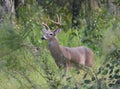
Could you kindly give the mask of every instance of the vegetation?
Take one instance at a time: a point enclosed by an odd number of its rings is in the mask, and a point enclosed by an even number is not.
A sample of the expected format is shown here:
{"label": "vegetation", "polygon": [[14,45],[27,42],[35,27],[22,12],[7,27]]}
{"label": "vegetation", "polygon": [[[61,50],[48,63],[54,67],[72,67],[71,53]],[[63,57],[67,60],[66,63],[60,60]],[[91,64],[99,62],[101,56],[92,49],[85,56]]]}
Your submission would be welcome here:
{"label": "vegetation", "polygon": [[[0,89],[119,89],[120,85],[120,17],[119,19],[120,13],[120,0],[61,0],[25,0],[27,1],[21,0],[0,0]],[[81,46],[82,45],[87,46],[93,50],[95,57],[93,70],[94,72],[94,76],[80,69],[80,70],[73,68],[70,69],[68,74],[66,78],[62,77],[64,70],[60,70],[56,65],[50,53],[47,49],[47,42],[41,40],[42,34],[42,27],[40,24],[43,20],[47,22],[53,30],[56,28],[47,18],[56,19],[56,14],[62,15],[62,32],[58,36],[59,41],[61,45],[71,47]],[[14,8],[10,11],[9,6]],[[7,4],[7,2],[11,2]]]}

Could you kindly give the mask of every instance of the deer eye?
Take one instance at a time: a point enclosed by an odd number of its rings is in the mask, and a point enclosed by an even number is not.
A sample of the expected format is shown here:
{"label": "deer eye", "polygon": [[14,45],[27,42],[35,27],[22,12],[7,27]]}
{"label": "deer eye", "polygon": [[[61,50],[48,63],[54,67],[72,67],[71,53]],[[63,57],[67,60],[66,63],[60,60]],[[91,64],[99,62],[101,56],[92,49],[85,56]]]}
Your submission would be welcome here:
{"label": "deer eye", "polygon": [[52,35],[54,34],[49,34]]}

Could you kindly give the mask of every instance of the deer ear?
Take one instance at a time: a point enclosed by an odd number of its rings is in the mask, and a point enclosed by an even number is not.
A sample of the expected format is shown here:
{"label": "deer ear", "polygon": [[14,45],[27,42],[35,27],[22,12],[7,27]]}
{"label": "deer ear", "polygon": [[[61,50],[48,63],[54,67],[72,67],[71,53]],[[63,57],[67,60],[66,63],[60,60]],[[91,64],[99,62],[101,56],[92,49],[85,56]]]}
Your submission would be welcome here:
{"label": "deer ear", "polygon": [[55,30],[54,33],[55,35],[60,33],[61,31],[61,29],[59,28]]}
{"label": "deer ear", "polygon": [[48,30],[44,27],[42,30],[43,33],[46,33],[47,31]]}

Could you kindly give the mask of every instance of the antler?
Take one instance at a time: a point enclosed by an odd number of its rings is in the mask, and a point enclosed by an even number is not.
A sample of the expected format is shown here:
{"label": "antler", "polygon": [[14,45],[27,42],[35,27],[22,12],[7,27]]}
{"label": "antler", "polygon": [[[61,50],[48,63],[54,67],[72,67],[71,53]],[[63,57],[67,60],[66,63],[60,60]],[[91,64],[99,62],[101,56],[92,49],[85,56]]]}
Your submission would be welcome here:
{"label": "antler", "polygon": [[50,30],[49,26],[46,24],[48,23],[42,22],[42,25],[48,28],[46,29],[49,30]]}
{"label": "antler", "polygon": [[[59,17],[57,13],[57,21],[54,21],[50,19],[47,20],[49,20],[53,23],[57,25],[59,27],[63,26],[62,25],[62,23],[61,18],[62,20],[61,15]],[[48,29],[46,30],[50,30],[49,26],[48,26],[47,22],[43,21],[41,17],[42,23],[41,24],[46,28]]]}
{"label": "antler", "polygon": [[57,13],[57,21],[54,21],[50,19],[49,20],[53,23],[59,26],[60,28],[62,25],[62,23],[61,18],[62,20],[61,15],[59,17]]}

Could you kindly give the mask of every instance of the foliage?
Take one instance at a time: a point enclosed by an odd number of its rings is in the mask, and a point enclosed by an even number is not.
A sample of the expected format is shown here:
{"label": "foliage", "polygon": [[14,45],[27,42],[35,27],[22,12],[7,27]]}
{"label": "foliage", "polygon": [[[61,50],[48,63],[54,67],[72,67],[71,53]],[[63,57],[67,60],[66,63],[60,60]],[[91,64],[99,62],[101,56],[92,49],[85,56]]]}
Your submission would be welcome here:
{"label": "foliage", "polygon": [[[77,28],[78,30],[71,28],[71,20],[72,16],[68,8],[72,0],[69,2],[66,0],[63,2],[65,7],[58,6],[58,2],[53,3],[51,0],[45,0],[48,6],[44,8],[38,5],[35,0],[31,0],[29,1],[25,1],[25,4],[19,7],[18,17],[14,23],[14,24],[9,21],[9,19],[5,19],[3,23],[0,23],[0,88],[15,89],[84,89],[110,89],[108,88],[115,89],[119,89],[120,85],[120,33],[119,28],[120,30],[120,24],[119,19],[109,14],[105,8],[99,8],[95,11],[90,10],[90,18],[84,16],[83,14],[82,18],[78,18],[81,22],[81,26]],[[70,69],[67,76],[63,77],[64,70],[57,67],[54,61],[46,47],[47,43],[46,41],[41,41],[42,32],[41,30],[42,28],[40,24],[43,18],[46,22],[49,16],[52,19],[56,19],[54,12],[46,10],[46,8],[55,9],[55,12],[59,12],[63,18],[62,22],[63,22],[62,32],[58,36],[59,41],[61,45],[65,46],[74,47],[82,45],[88,46],[88,47],[92,48],[95,54],[95,58],[94,67],[92,71],[93,74],[86,72],[85,73],[81,70],[73,68]],[[53,31],[57,28],[51,22],[48,23]],[[52,6],[53,5],[56,7],[52,8]],[[89,20],[89,23],[85,22]],[[43,0],[38,0],[41,1]]]}
{"label": "foliage", "polygon": [[0,46],[1,44],[0,49],[0,54],[1,58],[2,56],[6,55],[14,50],[15,50],[21,46],[22,38],[16,31],[14,31],[13,25],[9,22],[3,22],[5,23],[1,24],[0,29]]}

